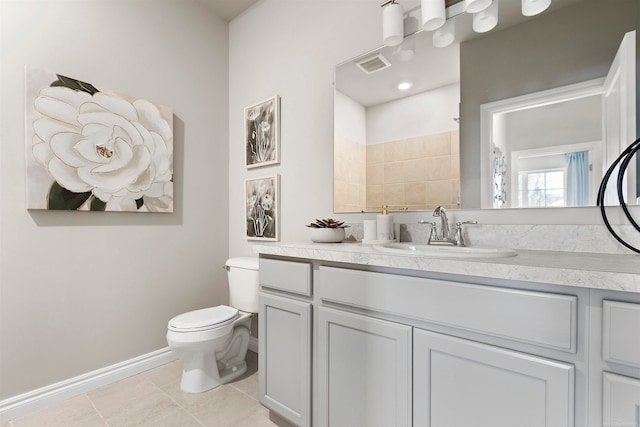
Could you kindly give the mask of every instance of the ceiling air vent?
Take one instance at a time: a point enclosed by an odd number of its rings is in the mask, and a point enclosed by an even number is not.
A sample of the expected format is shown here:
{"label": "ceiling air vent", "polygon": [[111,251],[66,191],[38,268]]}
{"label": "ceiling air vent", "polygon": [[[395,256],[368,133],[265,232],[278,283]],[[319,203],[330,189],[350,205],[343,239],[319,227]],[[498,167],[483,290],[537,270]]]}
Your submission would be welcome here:
{"label": "ceiling air vent", "polygon": [[364,73],[369,74],[373,73],[391,66],[390,62],[381,54],[377,54],[377,55],[364,59],[356,63],[356,64]]}

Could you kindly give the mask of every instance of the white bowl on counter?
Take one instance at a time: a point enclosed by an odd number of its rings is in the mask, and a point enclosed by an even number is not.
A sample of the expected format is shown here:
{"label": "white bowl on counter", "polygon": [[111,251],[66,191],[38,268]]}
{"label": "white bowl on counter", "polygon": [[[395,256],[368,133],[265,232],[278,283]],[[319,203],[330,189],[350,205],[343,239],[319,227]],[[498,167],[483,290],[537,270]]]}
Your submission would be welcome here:
{"label": "white bowl on counter", "polygon": [[345,239],[345,228],[310,228],[310,237],[313,242],[318,243],[335,243],[340,242]]}

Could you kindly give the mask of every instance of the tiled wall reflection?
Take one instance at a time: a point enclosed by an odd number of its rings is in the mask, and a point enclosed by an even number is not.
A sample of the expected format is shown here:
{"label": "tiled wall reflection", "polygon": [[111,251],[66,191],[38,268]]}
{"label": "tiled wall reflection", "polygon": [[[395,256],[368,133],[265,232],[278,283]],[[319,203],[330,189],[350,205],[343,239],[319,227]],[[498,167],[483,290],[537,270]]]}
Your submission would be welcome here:
{"label": "tiled wall reflection", "polygon": [[390,210],[428,210],[440,206],[451,208],[459,208],[459,178],[460,174],[459,159],[459,131],[445,132],[366,146],[339,135],[335,135],[334,158],[334,208],[336,212],[379,212],[382,205],[388,205]]}
{"label": "tiled wall reflection", "polygon": [[359,212],[365,210],[366,196],[366,163],[367,151],[365,145],[336,134],[334,144],[334,210],[337,212]]}
{"label": "tiled wall reflection", "polygon": [[388,205],[391,210],[403,209],[418,210],[432,209],[439,205],[449,208],[458,208],[459,196],[459,131],[450,131],[441,133],[417,137],[367,146],[366,177],[366,211],[378,211],[381,205]]}

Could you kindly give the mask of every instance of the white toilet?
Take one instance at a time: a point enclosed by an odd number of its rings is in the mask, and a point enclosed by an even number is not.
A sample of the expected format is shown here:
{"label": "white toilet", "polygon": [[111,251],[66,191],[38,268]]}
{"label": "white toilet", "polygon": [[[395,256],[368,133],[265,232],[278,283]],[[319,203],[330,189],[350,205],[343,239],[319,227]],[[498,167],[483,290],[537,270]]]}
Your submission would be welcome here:
{"label": "white toilet", "polygon": [[245,358],[249,342],[252,314],[258,312],[258,258],[230,258],[225,264],[228,274],[228,281],[231,307],[224,305],[192,311],[174,317],[168,323],[167,342],[172,351],[184,364],[180,387],[183,391],[193,393],[203,392],[233,380],[243,374],[247,368]]}

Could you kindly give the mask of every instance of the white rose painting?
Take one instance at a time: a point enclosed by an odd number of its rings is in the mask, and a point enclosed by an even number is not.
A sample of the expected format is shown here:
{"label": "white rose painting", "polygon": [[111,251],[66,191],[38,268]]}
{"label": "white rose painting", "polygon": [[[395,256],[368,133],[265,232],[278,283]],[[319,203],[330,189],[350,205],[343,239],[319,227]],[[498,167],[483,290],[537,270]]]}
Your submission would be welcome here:
{"label": "white rose painting", "polygon": [[279,162],[279,108],[280,101],[278,95],[260,102],[256,104],[245,108],[245,139],[246,167],[251,168],[276,164]]}
{"label": "white rose painting", "polygon": [[117,94],[78,80],[42,70],[27,68],[26,73],[26,146],[27,168],[27,209],[150,212],[173,212],[173,113],[171,109],[143,100]]}
{"label": "white rose painting", "polygon": [[279,175],[274,175],[270,176],[245,180],[245,203],[246,237],[250,240],[258,240],[277,241],[279,238],[278,232],[279,228],[278,208],[279,204]]}

